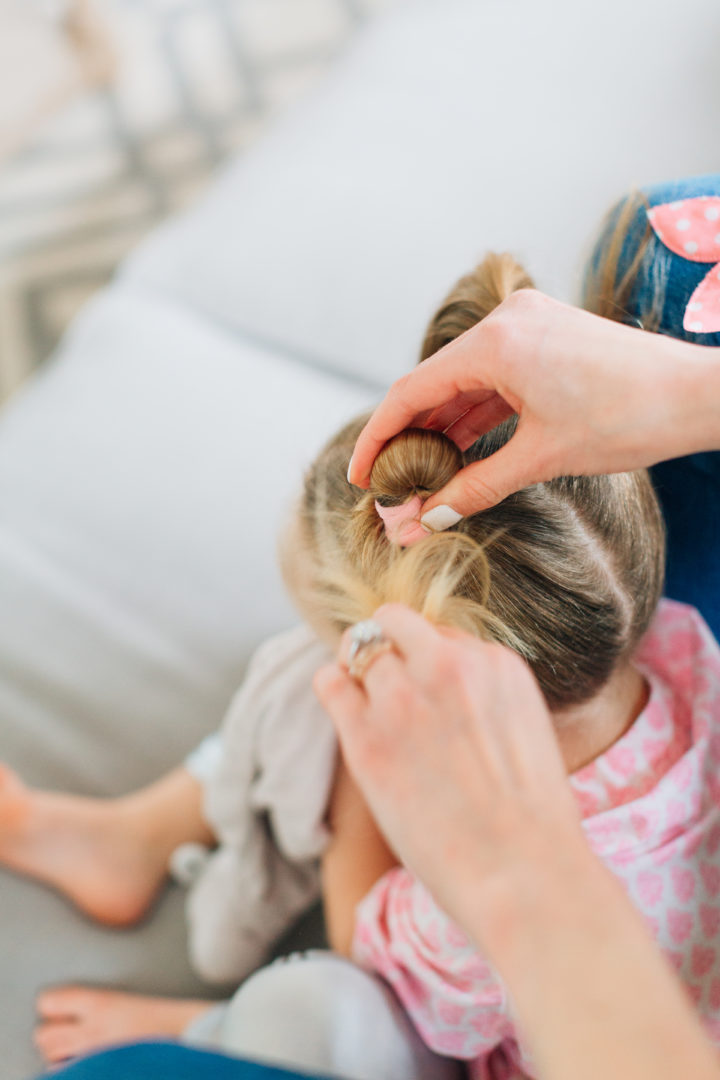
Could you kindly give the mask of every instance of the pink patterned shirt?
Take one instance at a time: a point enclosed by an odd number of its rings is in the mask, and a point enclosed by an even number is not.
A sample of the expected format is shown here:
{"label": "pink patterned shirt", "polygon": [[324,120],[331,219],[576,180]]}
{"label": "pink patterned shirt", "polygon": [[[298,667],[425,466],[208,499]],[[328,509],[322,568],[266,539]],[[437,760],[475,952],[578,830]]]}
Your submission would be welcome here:
{"label": "pink patterned shirt", "polygon": [[[634,660],[651,687],[648,703],[631,728],[605,753],[569,778],[580,806],[587,838],[594,851],[619,878],[665,952],[682,977],[715,1043],[720,1047],[720,649],[698,612],[684,604],[663,600]],[[473,1080],[513,1080],[535,1075],[529,1053],[519,1044],[509,1003],[499,978],[463,934],[437,906],[428,891],[401,866],[385,874],[358,907],[353,950],[355,961],[383,976],[392,985],[427,1045],[439,1053],[469,1061]]]}

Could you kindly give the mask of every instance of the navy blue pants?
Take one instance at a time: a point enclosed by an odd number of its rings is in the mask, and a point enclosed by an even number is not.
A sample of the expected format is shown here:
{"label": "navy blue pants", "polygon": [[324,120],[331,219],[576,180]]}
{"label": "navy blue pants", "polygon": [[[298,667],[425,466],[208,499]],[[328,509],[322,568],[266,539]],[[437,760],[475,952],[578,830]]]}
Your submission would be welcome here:
{"label": "navy blue pants", "polygon": [[670,597],[693,605],[700,611],[716,637],[720,641],[720,453],[714,452],[666,462],[651,470],[654,484],[662,506],[667,528],[668,554],[667,560],[665,594]]}
{"label": "navy blue pants", "polygon": [[308,1080],[308,1076],[277,1068],[246,1062],[217,1053],[204,1051],[168,1042],[147,1042],[104,1051],[79,1060],[51,1075],[58,1080]]}

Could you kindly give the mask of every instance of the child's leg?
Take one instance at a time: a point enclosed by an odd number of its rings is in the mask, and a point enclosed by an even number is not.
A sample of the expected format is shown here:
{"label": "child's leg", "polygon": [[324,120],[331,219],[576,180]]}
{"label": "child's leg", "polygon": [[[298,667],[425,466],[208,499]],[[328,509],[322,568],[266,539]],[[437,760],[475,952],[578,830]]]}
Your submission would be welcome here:
{"label": "child's leg", "polygon": [[10,769],[0,766],[0,863],[58,889],[90,916],[109,925],[126,925],[138,920],[149,908],[166,876],[169,857],[175,848],[186,841],[213,845],[214,837],[202,815],[202,783],[185,767],[178,768],[145,789],[124,798],[104,800],[28,789]]}
{"label": "child's leg", "polygon": [[66,987],[41,993],[37,1001],[41,1022],[35,1030],[34,1041],[46,1063],[54,1064],[115,1043],[150,1038],[180,1037],[191,1023],[214,1007],[214,1002],[198,1000],[149,997],[108,990],[78,987]]}
{"label": "child's leg", "polygon": [[55,1063],[116,1042],[148,1038],[177,1037],[255,1060],[345,1080],[458,1080],[463,1074],[457,1062],[432,1053],[421,1040],[392,991],[382,981],[334,953],[318,951],[282,959],[257,972],[245,982],[229,1004],[221,1006],[208,1002],[144,997],[119,992],[70,987],[49,991],[40,996],[37,1007],[43,1021],[36,1031],[35,1042],[48,1063]]}
{"label": "child's leg", "polygon": [[[219,746],[208,739],[184,764],[148,787],[123,798],[106,800],[29,790],[7,769],[0,771],[0,861],[59,889],[86,912],[103,922],[118,926],[135,921],[148,910],[166,876],[170,856],[181,843],[199,843],[211,847],[216,840],[203,816],[203,782],[216,764]],[[213,1007],[213,1002],[143,996],[110,990],[69,986],[45,991],[38,998],[39,1023],[34,1040],[46,1062],[53,1064],[118,1041],[157,1037],[178,1037],[194,1019]]]}

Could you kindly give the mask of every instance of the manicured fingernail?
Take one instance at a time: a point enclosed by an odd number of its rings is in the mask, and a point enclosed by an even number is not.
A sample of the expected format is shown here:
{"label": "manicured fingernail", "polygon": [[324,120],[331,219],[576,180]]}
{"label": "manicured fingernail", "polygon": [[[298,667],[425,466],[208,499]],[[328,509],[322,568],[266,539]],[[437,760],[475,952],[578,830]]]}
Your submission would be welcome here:
{"label": "manicured fingernail", "polygon": [[353,460],[353,456],[351,456],[347,472],[347,479],[348,483],[351,483],[350,476],[350,475],[352,468]]}
{"label": "manicured fingernail", "polygon": [[421,524],[425,526],[434,532],[438,532],[443,531],[455,525],[462,519],[463,515],[459,513],[450,506],[444,504],[435,507],[421,517]]}

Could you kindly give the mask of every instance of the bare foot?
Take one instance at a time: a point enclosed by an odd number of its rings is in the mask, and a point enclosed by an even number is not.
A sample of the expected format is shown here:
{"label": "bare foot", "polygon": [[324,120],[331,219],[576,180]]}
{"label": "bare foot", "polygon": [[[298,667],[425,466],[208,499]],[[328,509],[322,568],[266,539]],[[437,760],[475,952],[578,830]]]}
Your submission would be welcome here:
{"label": "bare foot", "polygon": [[131,800],[105,800],[37,791],[27,788],[10,769],[0,764],[0,863],[58,889],[86,913],[102,923],[117,926],[132,924],[145,914],[158,892],[167,872],[168,846],[155,841]]}
{"label": "bare foot", "polygon": [[191,1021],[211,1007],[212,1003],[205,1001],[149,997],[114,991],[75,987],[65,987],[46,991],[39,996],[37,1004],[41,1022],[34,1031],[35,1044],[46,1062],[52,1064],[116,1043],[151,1037],[178,1037]]}

